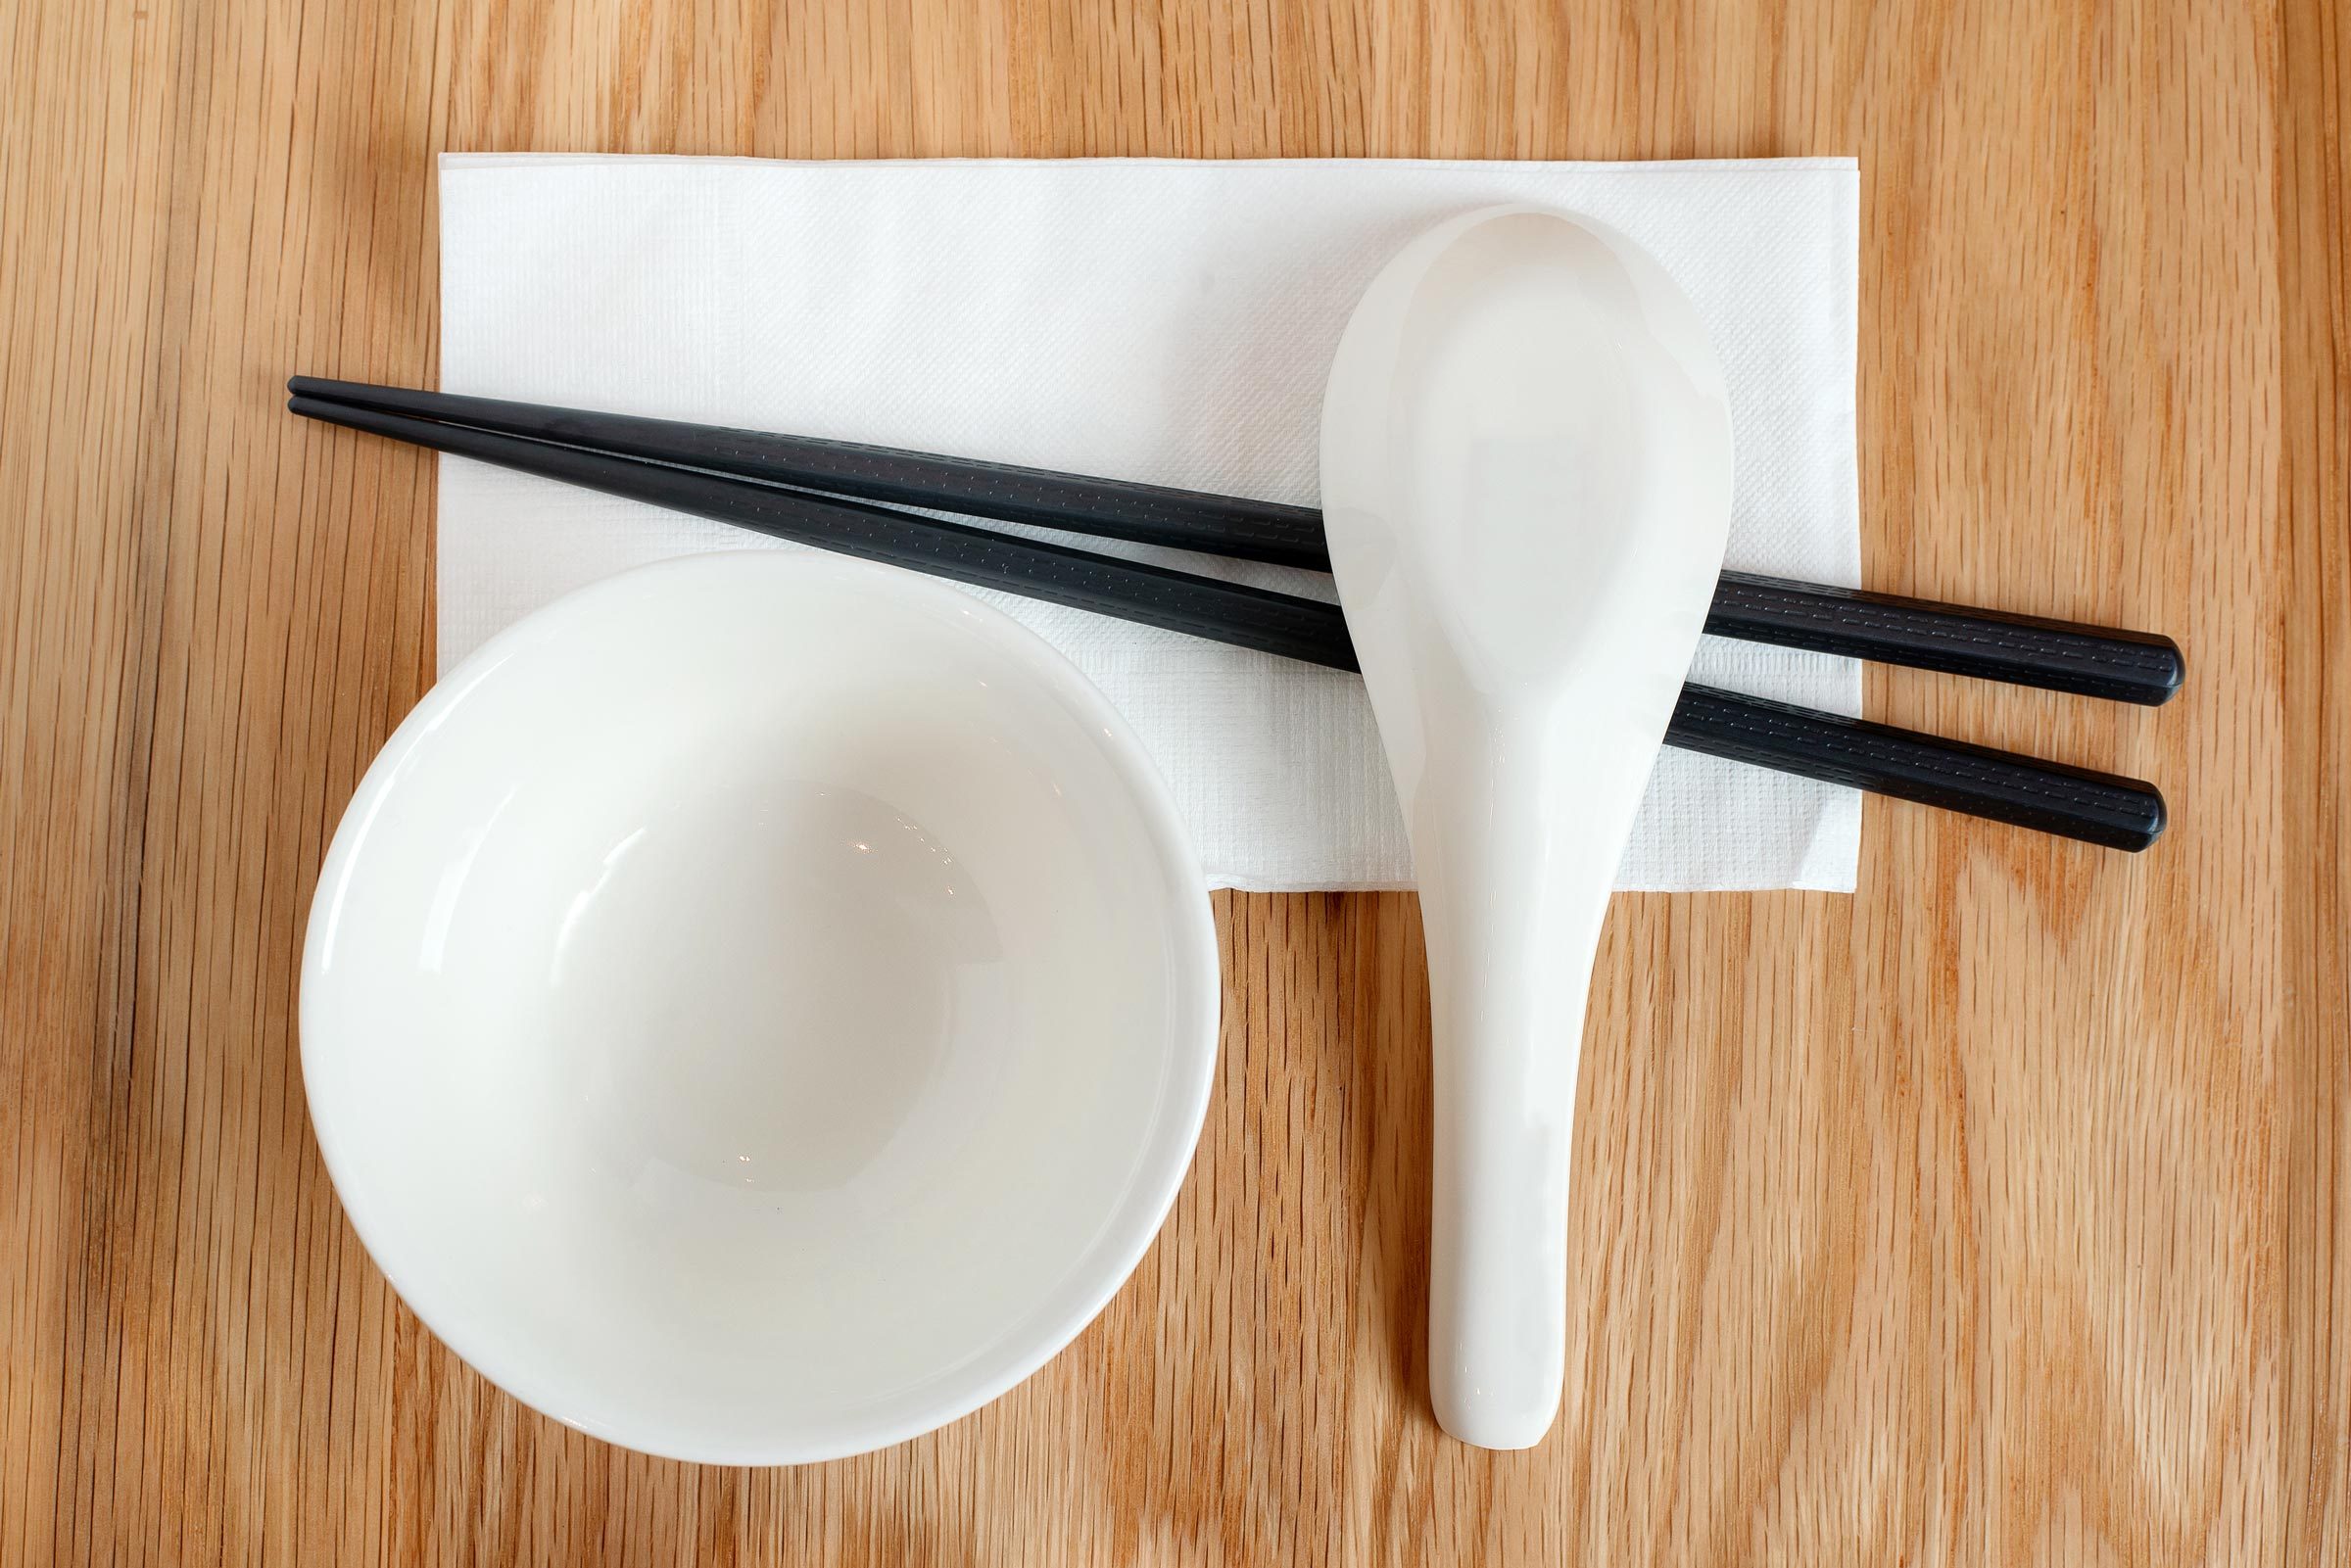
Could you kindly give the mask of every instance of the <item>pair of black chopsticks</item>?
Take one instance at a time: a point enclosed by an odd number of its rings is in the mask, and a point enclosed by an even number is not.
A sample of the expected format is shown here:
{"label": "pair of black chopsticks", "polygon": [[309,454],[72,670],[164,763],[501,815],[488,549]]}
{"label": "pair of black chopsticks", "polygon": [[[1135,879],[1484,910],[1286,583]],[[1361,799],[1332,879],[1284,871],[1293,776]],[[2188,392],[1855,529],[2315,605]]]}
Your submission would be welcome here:
{"label": "pair of black chopsticks", "polygon": [[[299,414],[861,557],[1341,669],[1358,668],[1338,606],[917,514],[909,506],[1327,571],[1319,515],[1313,509],[872,447],[298,376],[288,405]],[[2124,849],[2143,849],[2163,832],[2167,813],[2160,793],[2147,783],[1693,685],[1686,686],[1665,736],[1671,745]],[[1724,573],[1705,629],[1718,635],[2130,702],[2162,703],[2184,675],[2180,649],[2167,638],[1730,572]]]}

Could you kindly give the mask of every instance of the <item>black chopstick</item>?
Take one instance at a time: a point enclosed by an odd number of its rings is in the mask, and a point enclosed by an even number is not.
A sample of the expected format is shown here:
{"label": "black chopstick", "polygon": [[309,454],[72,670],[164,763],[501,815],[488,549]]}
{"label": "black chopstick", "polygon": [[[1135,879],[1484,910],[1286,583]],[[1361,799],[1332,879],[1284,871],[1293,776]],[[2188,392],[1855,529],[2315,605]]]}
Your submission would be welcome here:
{"label": "black chopstick", "polygon": [[1095,536],[1323,571],[1330,567],[1317,509],[847,443],[301,376],[289,379],[289,394],[448,422],[890,504],[918,506]]}
{"label": "black chopstick", "polygon": [[[770,484],[296,394],[288,404],[298,414],[696,515],[792,541],[1344,670],[1357,668],[1341,611],[1334,605]],[[1666,732],[1668,744],[2119,848],[2143,849],[2162,832],[2166,816],[2161,795],[2145,783],[1689,685]]]}
{"label": "black chopstick", "polygon": [[[1311,508],[856,444],[298,376],[288,383],[292,394],[896,505],[910,505],[1317,570],[1329,569],[1319,512]],[[2142,704],[2162,703],[2179,689],[2184,674],[2182,652],[2169,638],[1744,573],[1724,572],[1705,628],[1723,637]]]}

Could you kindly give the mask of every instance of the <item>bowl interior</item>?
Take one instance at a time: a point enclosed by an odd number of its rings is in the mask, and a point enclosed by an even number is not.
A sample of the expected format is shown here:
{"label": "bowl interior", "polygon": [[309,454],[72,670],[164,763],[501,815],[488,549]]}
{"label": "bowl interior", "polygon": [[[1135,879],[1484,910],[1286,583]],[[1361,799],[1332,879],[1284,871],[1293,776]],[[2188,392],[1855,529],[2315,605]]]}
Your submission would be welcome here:
{"label": "bowl interior", "polygon": [[303,1055],[314,1121],[343,1200],[378,1261],[425,1322],[498,1383],[560,1418],[653,1452],[750,1462],[848,1453],[922,1431],[990,1399],[1072,1338],[1129,1270],[1163,1215],[1196,1137],[1215,1042],[1215,952],[1199,879],[1150,768],[1088,685],[1027,632],[954,592],[900,574],[790,553],[676,561],[597,585],[520,624],[455,672],[398,733],[354,800],[323,874],[305,965]]}

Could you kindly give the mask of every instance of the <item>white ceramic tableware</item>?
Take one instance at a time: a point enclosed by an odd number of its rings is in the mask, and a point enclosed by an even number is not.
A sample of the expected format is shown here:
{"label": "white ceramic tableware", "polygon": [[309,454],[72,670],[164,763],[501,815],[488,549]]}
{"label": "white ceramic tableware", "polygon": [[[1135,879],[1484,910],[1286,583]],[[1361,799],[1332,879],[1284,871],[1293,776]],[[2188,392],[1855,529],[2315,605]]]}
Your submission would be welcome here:
{"label": "white ceramic tableware", "polygon": [[1587,988],[1611,882],[1722,566],[1731,496],[1732,442],[1724,381],[1702,322],[1668,275],[1632,241],[1599,225],[1535,209],[1501,207],[1458,217],[1415,240],[1377,276],[1349,322],[1329,376],[1322,437],[1321,495],[1337,585],[1411,832],[1430,971],[1436,1094],[1430,1330],[1432,1401],[1442,1424],[1463,1440],[1496,1449],[1532,1446],[1553,1422],[1562,1380],[1567,1201],[1573,1105]]}
{"label": "white ceramic tableware", "polygon": [[327,855],[310,926],[301,1000],[303,1062],[312,1117],[335,1186],[368,1250],[424,1323],[496,1383],[553,1416],[632,1449],[707,1462],[767,1463],[840,1457],[924,1433],[999,1396],[1076,1337],[1131,1270],[1162,1221],[1194,1149],[1213,1070],[1220,984],[1201,874],[1150,761],[1095,689],[1036,637],[965,594],[912,574],[798,551],[677,559],[592,585],[514,625],[451,673],[398,730],[360,784]]}

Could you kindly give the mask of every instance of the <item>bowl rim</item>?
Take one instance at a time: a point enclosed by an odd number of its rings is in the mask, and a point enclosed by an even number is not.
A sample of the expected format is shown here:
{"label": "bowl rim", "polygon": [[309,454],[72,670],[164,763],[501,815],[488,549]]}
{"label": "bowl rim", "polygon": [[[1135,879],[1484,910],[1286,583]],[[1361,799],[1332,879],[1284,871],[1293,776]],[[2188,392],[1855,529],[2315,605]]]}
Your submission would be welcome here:
{"label": "bowl rim", "polygon": [[[805,549],[737,549],[677,556],[617,572],[564,594],[501,630],[439,679],[388,736],[343,810],[320,866],[306,921],[297,1008],[300,1056],[310,1123],[338,1202],[367,1254],[404,1304],[433,1335],[499,1389],[553,1420],[630,1450],[691,1462],[743,1466],[821,1462],[874,1451],[936,1431],[1000,1399],[1074,1343],[1128,1282],[1163,1227],[1194,1158],[1218,1066],[1222,994],[1221,961],[1207,879],[1164,778],[1122,714],[1067,655],[1005,612],[953,586],[912,571]],[[468,1309],[416,1288],[415,1275],[382,1246],[386,1189],[360,1182],[334,1105],[322,1104],[313,1068],[333,1048],[313,1002],[324,987],[323,932],[349,886],[368,823],[400,782],[409,757],[457,703],[515,654],[553,632],[585,605],[658,578],[745,571],[827,577],[904,601],[912,609],[951,613],[1038,681],[1045,691],[1102,736],[1106,759],[1136,809],[1161,870],[1177,893],[1166,915],[1176,956],[1169,1006],[1191,1013],[1191,1028],[1171,1028],[1159,1107],[1123,1201],[1082,1256],[1091,1261],[1057,1281],[1072,1305],[1041,1323],[988,1375],[961,1381],[952,1370],[937,1380],[941,1395],[916,1414],[893,1421],[838,1421],[761,1441],[702,1442],[634,1434],[586,1413],[573,1389],[518,1372],[467,1321]]]}

